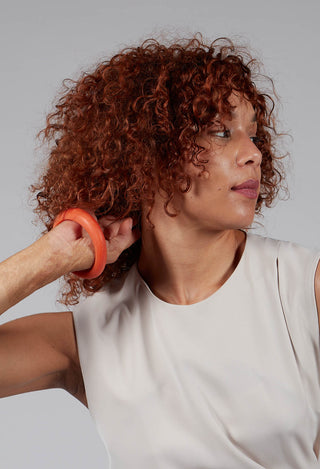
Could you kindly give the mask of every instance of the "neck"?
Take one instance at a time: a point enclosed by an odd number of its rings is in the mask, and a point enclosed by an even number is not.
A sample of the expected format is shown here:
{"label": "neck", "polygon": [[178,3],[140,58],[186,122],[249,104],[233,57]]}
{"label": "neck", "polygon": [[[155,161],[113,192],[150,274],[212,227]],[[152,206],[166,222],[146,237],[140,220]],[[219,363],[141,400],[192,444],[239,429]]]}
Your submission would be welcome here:
{"label": "neck", "polygon": [[171,218],[165,215],[166,219],[157,221],[153,230],[144,222],[142,226],[142,247],[138,265],[139,272],[155,295],[166,302],[174,304],[193,304],[206,298],[218,290],[234,271],[240,259],[244,249],[246,236],[244,232],[232,229],[221,231],[199,231],[193,228],[188,229],[184,226],[180,226],[176,218]]}

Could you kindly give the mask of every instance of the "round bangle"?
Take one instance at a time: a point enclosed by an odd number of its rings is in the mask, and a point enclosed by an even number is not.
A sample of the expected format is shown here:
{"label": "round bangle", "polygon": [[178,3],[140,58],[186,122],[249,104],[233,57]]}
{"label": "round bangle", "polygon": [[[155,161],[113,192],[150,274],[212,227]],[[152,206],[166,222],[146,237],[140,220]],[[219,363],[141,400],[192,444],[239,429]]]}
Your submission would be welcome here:
{"label": "round bangle", "polygon": [[84,210],[79,208],[70,208],[60,213],[54,221],[53,227],[54,227],[66,220],[74,221],[80,224],[87,232],[94,246],[95,258],[94,264],[90,269],[81,271],[73,272],[76,275],[85,279],[92,279],[98,277],[103,271],[105,267],[107,259],[107,250],[105,237],[99,224],[94,217]]}

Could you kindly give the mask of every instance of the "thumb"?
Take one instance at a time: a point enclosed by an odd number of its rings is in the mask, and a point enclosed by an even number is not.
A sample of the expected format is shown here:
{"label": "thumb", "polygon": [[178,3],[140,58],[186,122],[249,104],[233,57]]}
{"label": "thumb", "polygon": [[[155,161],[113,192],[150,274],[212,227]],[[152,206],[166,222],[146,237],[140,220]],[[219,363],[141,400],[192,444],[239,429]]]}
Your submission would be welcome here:
{"label": "thumb", "polygon": [[130,217],[125,219],[120,223],[118,231],[118,235],[125,235],[132,230],[133,223],[133,219]]}

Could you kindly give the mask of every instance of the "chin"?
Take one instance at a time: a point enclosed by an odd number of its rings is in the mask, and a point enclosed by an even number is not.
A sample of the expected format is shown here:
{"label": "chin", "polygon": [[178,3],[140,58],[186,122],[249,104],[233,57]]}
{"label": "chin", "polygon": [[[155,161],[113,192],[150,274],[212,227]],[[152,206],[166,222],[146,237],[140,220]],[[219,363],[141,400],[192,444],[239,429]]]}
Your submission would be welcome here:
{"label": "chin", "polygon": [[236,210],[234,206],[225,207],[218,213],[210,213],[210,210],[205,211],[199,210],[198,213],[191,218],[193,223],[197,225],[201,230],[201,227],[206,230],[212,231],[236,230],[240,229],[244,230],[250,227],[254,221],[255,213],[255,206],[243,208]]}
{"label": "chin", "polygon": [[245,230],[250,228],[254,220],[254,217],[246,217],[246,218],[229,220],[227,219],[221,220],[221,222],[219,223],[206,224],[205,228],[210,230],[211,231],[216,231],[237,230]]}
{"label": "chin", "polygon": [[250,213],[242,213],[237,215],[239,216],[235,216],[233,220],[231,221],[230,226],[231,229],[245,229],[250,228],[254,220],[255,214],[255,212],[250,211]]}

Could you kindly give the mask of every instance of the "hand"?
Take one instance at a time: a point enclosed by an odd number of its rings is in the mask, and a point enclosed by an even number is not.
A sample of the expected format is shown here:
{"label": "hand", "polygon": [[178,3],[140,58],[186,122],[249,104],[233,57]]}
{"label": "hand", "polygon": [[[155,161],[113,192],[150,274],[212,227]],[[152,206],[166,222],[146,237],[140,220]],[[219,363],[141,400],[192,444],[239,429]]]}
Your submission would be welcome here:
{"label": "hand", "polygon": [[[48,233],[55,251],[61,256],[71,258],[72,271],[85,270],[90,268],[94,261],[94,249],[90,237],[80,224],[73,221],[65,220]],[[123,251],[129,247],[141,237],[140,229],[136,227],[132,229],[134,221],[131,217],[116,221],[115,217],[106,216],[99,219],[99,223],[106,239],[107,249],[107,264],[111,264],[115,262]],[[92,217],[95,214],[91,213]]]}
{"label": "hand", "polygon": [[[8,309],[38,289],[52,282],[67,273],[89,269],[94,261],[94,249],[88,235],[79,224],[73,221],[66,220],[62,222],[31,245],[0,263],[0,314]],[[131,229],[134,223],[131,217],[116,222],[114,217],[104,217],[98,220],[106,238],[107,248],[107,263],[112,263],[116,261],[122,252],[139,239],[141,235],[138,228]]]}
{"label": "hand", "polygon": [[105,216],[98,220],[106,239],[107,247],[107,264],[112,264],[117,260],[122,252],[133,244],[141,237],[141,233],[138,227],[133,227],[134,220],[130,217],[121,220],[115,221],[115,217]]}

